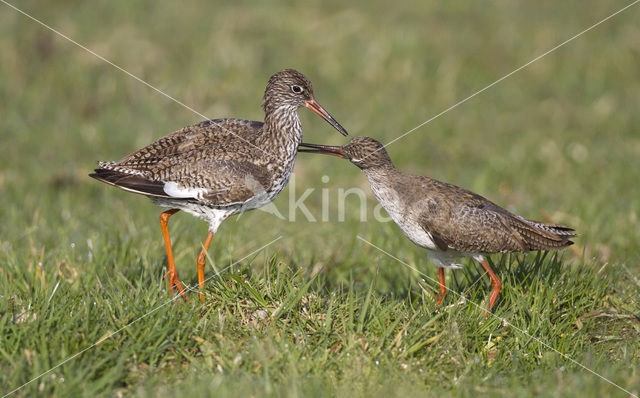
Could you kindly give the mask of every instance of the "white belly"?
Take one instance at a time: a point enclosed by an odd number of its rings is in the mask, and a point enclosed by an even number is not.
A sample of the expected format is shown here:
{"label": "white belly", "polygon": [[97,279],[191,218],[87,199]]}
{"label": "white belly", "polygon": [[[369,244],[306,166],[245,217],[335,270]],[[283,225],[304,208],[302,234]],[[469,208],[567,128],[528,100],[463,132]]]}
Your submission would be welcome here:
{"label": "white belly", "polygon": [[394,222],[398,225],[404,234],[416,245],[432,250],[438,250],[431,235],[425,230],[415,221],[416,217],[411,217],[410,214],[406,214],[407,209],[403,205],[395,190],[389,188],[381,184],[371,184],[372,190],[376,199],[380,202]]}
{"label": "white belly", "polygon": [[155,197],[149,197],[156,205],[163,207],[178,209],[182,210],[206,221],[209,225],[209,231],[215,233],[222,222],[227,218],[237,212],[240,207],[239,205],[227,207],[228,208],[213,208],[189,202]]}

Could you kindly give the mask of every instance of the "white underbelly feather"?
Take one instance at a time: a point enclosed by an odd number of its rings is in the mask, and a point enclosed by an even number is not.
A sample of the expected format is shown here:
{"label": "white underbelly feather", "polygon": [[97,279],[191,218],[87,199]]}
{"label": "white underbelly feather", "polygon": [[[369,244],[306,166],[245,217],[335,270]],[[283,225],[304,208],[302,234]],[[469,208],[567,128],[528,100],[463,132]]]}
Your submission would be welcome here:
{"label": "white underbelly feather", "polygon": [[438,250],[431,235],[418,224],[404,214],[402,203],[393,189],[382,188],[378,186],[380,184],[371,184],[372,190],[376,198],[382,205],[392,219],[409,239],[418,246],[433,250]]}

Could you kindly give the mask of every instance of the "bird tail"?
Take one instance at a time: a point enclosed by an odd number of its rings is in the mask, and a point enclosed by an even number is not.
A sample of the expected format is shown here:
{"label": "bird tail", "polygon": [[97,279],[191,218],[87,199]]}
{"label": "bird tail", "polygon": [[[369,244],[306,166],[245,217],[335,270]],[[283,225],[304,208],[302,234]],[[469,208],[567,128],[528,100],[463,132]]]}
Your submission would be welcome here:
{"label": "bird tail", "polygon": [[578,234],[571,228],[563,225],[530,220],[518,217],[518,219],[513,220],[512,226],[521,236],[524,244],[528,250],[549,250],[560,249],[572,245],[574,242],[569,239],[574,237]]}
{"label": "bird tail", "polygon": [[[97,169],[91,174],[89,176],[103,182],[117,187],[127,191],[144,195],[149,196],[167,198],[171,198],[163,191],[164,183],[150,180],[142,176],[133,174],[129,174],[119,171],[101,167]],[[102,162],[100,166],[105,165]]]}

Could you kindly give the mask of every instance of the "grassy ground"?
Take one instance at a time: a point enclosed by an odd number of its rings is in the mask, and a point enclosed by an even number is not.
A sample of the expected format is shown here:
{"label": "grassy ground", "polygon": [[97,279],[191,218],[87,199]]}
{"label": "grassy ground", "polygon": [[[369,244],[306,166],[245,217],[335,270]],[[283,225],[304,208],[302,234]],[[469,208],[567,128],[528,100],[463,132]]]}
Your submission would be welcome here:
{"label": "grassy ground", "polygon": [[[210,395],[215,396],[475,396],[479,394],[518,396],[627,396],[601,376],[636,394],[640,392],[640,275],[638,214],[640,210],[640,115],[637,98],[640,91],[640,8],[634,7],[390,146],[388,151],[401,169],[431,176],[469,188],[529,218],[547,218],[574,226],[580,233],[573,251],[492,258],[503,286],[493,319],[473,304],[486,305],[490,281],[474,264],[447,274],[451,295],[437,308],[433,293],[436,270],[393,224],[373,221],[374,198],[368,195],[367,222],[360,222],[357,196],[347,198],[345,222],[339,222],[338,190],[368,186],[358,169],[335,158],[300,156],[294,182],[274,203],[282,214],[297,216],[291,222],[257,210],[224,223],[209,252],[205,302],[173,300],[162,277],[167,268],[156,209],[148,200],[93,182],[87,176],[97,160],[113,160],[163,135],[201,118],[0,3],[0,270],[0,392],[7,393],[84,349],[89,349],[14,393],[18,396]],[[623,1],[575,1],[563,2],[502,2],[387,4],[382,2],[295,4],[284,2],[226,4],[157,2],[20,2],[18,6],[206,115],[261,119],[260,100],[268,75],[287,66],[297,68],[312,78],[318,100],[354,135],[369,135],[387,142],[627,4]],[[197,281],[194,262],[207,226],[187,215],[177,214],[170,225],[181,279],[192,286]],[[344,144],[345,140],[310,112],[301,109],[306,141]],[[318,222],[311,222],[288,204],[290,195],[301,196],[306,189],[314,189],[305,203]],[[366,244],[358,236],[386,250],[424,275]],[[329,197],[328,222],[321,222],[323,192]]]}

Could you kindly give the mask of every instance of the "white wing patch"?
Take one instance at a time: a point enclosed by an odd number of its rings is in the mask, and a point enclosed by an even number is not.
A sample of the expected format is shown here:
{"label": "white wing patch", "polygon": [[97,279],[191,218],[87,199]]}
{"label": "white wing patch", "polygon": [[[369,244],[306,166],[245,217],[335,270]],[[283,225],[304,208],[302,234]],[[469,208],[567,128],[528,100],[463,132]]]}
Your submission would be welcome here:
{"label": "white wing patch", "polygon": [[164,192],[168,195],[174,198],[193,198],[200,199],[207,190],[203,188],[182,188],[178,186],[178,183],[174,182],[166,182],[163,187]]}

